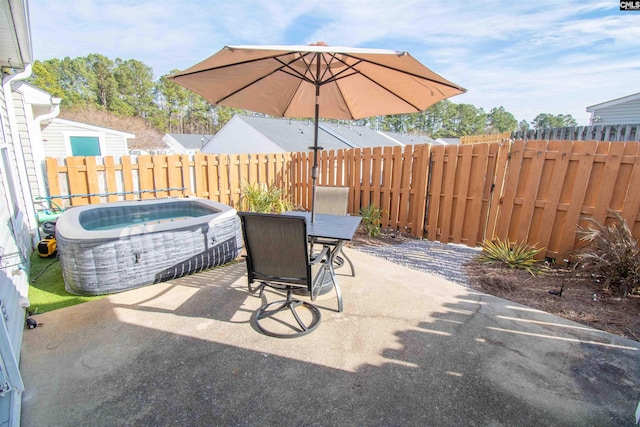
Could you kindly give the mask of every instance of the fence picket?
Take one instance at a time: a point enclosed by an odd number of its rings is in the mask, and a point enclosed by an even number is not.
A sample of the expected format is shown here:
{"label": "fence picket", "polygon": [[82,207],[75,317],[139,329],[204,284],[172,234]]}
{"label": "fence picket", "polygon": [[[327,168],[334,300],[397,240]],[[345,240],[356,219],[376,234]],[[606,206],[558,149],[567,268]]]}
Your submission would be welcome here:
{"label": "fence picket", "polygon": [[485,195],[489,193],[490,189],[491,177],[486,175],[489,170],[489,144],[485,143],[473,145],[472,160],[470,168],[468,193],[466,197],[466,212],[464,218],[463,230],[461,236],[461,242],[469,246],[475,246],[483,240],[478,234],[480,229],[484,229],[485,209],[483,208]]}
{"label": "fence picket", "polygon": [[[542,212],[540,218],[540,225],[537,231],[537,235],[531,234],[531,243],[546,248],[543,256],[548,257],[553,255],[549,248],[549,244],[554,227],[551,225],[556,223],[558,212],[558,207],[564,184],[572,149],[572,144],[565,141],[550,141],[547,147],[547,156],[548,166],[550,170],[548,173],[550,177],[544,193],[547,196],[542,200],[543,204]],[[549,153],[554,153],[554,156],[549,156]]]}
{"label": "fence picket", "polygon": [[[88,186],[86,176],[86,168],[84,165],[84,157],[70,157],[67,162],[67,166],[68,186],[70,194],[88,194]],[[88,197],[72,197],[70,200],[72,206],[88,205]]]}
{"label": "fence picket", "polygon": [[538,195],[542,170],[546,160],[545,156],[547,143],[546,141],[530,141],[527,145],[523,157],[523,161],[522,168],[528,167],[526,174],[528,178],[522,183],[524,188],[521,195],[516,196],[522,198],[516,232],[514,241],[521,242],[527,241],[527,237],[530,233],[537,234],[537,230],[533,225],[533,220],[536,200]]}
{"label": "fence picket", "polygon": [[485,182],[486,213],[483,214],[482,218],[485,222],[483,227],[479,231],[478,241],[481,242],[486,239],[491,240],[494,238],[496,229],[496,222],[504,180],[511,144],[511,142],[504,142],[490,145],[490,156],[487,165],[486,184]]}
{"label": "fence picket", "polygon": [[426,220],[427,226],[427,239],[433,241],[437,241],[439,234],[438,221],[440,217],[439,213],[442,194],[442,186],[445,161],[445,146],[433,146],[430,155],[429,180],[429,185],[427,205],[427,216]]}
{"label": "fence picket", "polygon": [[595,156],[598,141],[576,141],[573,147],[575,152],[579,154],[574,176],[570,183],[571,193],[570,202],[568,207],[564,224],[565,224],[562,237],[558,249],[558,254],[567,254],[574,246],[574,242],[580,215],[581,214],[590,174]]}
{"label": "fence picket", "polygon": [[593,215],[594,219],[603,224],[607,217],[607,211],[611,205],[611,202],[614,197],[616,190],[620,191],[615,185],[619,172],[625,147],[625,144],[621,142],[600,142],[599,148],[607,149],[602,173],[599,179],[595,180],[594,184],[597,188],[597,193],[595,197],[595,207]]}
{"label": "fence picket", "polygon": [[627,152],[632,151],[635,153],[634,159],[629,177],[626,194],[622,206],[621,215],[626,221],[629,226],[634,232],[634,236],[639,237],[640,235],[640,218],[638,218],[640,210],[640,191],[637,190],[640,188],[640,152],[639,154],[640,144],[627,144],[630,150],[626,150]]}
{"label": "fence picket", "polygon": [[446,243],[450,242],[451,230],[451,220],[453,212],[454,193],[455,189],[456,171],[458,158],[457,153],[459,148],[455,146],[446,146],[444,160],[443,183],[442,187],[443,197],[440,206],[439,216],[441,217],[440,228],[440,237],[439,241]]}
{"label": "fence picket", "polygon": [[469,187],[471,168],[471,163],[473,159],[473,145],[460,146],[457,156],[456,177],[457,184],[454,189],[454,202],[453,209],[454,215],[452,223],[452,242],[457,244],[461,242],[468,192],[469,194]]}
{"label": "fence picket", "polygon": [[501,239],[507,239],[509,235],[515,203],[515,197],[519,181],[525,145],[524,141],[520,140],[513,143],[510,152],[510,157],[505,175],[505,182],[498,212],[495,236]]}

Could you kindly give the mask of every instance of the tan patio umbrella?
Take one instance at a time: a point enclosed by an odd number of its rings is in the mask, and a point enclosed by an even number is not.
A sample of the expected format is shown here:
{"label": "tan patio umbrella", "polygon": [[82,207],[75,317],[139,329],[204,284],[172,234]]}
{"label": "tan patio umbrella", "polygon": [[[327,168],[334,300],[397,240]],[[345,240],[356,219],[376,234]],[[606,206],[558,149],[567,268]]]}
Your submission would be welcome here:
{"label": "tan patio umbrella", "polygon": [[317,158],[318,144],[318,119],[323,118],[354,120],[374,116],[421,112],[439,101],[467,91],[430,70],[405,51],[335,47],[320,42],[308,46],[227,46],[209,58],[168,78],[202,96],[213,104],[249,110],[274,116],[315,119],[314,146],[308,148],[314,151],[312,174],[313,187],[312,208],[312,222],[315,218],[315,189],[318,176]]}

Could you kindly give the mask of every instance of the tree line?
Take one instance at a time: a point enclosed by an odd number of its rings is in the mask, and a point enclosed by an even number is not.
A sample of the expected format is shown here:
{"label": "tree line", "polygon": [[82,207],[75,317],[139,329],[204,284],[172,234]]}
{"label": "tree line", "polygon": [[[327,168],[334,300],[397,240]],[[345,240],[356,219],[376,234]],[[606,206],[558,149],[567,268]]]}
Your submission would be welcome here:
{"label": "tree line", "polygon": [[[99,54],[90,54],[84,57],[34,61],[31,83],[61,99],[61,110],[69,112],[81,110],[103,110],[122,117],[140,117],[162,133],[185,133],[214,134],[237,113],[254,114],[247,111],[213,105],[200,96],[167,79],[167,74],[155,80],[152,69],[140,61],[131,59],[125,60],[118,58],[114,60]],[[557,127],[576,126],[578,122],[570,115],[541,113],[530,123],[524,120],[518,122],[515,117],[501,106],[487,112],[470,104],[458,104],[444,100],[419,113],[375,117],[359,120],[353,123],[385,131],[425,134],[435,138],[506,132]]]}

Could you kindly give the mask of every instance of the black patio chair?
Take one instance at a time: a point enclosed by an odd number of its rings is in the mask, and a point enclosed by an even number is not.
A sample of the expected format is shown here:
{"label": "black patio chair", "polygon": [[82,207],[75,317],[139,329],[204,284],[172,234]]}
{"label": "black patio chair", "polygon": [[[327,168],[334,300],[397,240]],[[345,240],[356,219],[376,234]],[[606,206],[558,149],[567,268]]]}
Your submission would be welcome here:
{"label": "black patio chair", "polygon": [[[309,256],[306,222],[303,217],[295,216],[239,212],[241,220],[246,253],[246,261],[249,289],[252,293],[259,290],[261,299],[266,286],[286,292],[286,299],[265,304],[256,311],[255,322],[259,330],[270,336],[285,338],[304,335],[312,331],[319,325],[321,318],[320,311],[315,305],[294,297],[294,291],[305,291],[314,301],[327,273],[328,249],[325,248],[313,257]],[[262,321],[271,317],[278,331],[263,326]],[[302,314],[296,310],[304,308],[306,313]],[[259,282],[259,286],[252,288],[253,282]],[[280,332],[280,329],[290,330],[294,332]],[[288,315],[288,311],[293,317],[295,324]]]}
{"label": "black patio chair", "polygon": [[[349,187],[333,186],[316,186],[315,212],[319,214],[348,215],[348,207]],[[355,271],[353,263],[346,255],[341,248],[339,255],[334,256],[334,268],[339,268],[343,266],[346,260],[350,266],[351,276],[355,276]],[[333,243],[322,239],[314,239],[311,243],[328,244]]]}

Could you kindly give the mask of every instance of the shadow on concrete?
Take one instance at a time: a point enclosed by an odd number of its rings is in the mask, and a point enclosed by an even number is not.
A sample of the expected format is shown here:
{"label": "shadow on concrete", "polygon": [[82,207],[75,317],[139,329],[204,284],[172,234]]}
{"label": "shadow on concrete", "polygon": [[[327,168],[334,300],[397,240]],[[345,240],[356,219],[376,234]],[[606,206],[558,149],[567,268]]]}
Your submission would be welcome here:
{"label": "shadow on concrete", "polygon": [[250,327],[252,314],[264,301],[247,291],[244,262],[38,316],[44,326],[26,334],[22,357],[22,370],[26,386],[23,401],[22,426],[55,425],[530,425],[633,425],[633,414],[638,398],[640,344],[577,325],[554,316],[487,295],[355,251],[350,253],[359,271],[355,278],[340,277],[345,303],[344,313],[323,310],[322,325],[310,335],[288,341],[265,337]]}

